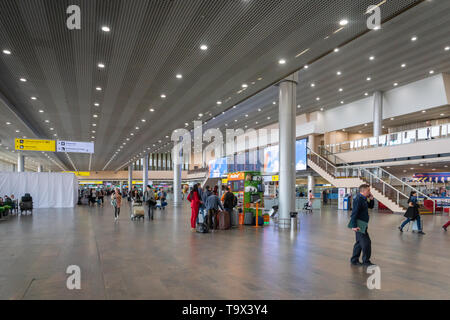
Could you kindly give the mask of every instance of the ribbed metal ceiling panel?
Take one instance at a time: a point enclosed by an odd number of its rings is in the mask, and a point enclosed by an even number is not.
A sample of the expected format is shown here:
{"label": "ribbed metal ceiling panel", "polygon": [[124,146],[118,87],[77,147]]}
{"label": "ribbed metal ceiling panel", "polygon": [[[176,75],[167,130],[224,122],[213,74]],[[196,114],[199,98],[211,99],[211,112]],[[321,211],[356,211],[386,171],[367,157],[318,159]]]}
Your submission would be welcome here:
{"label": "ribbed metal ceiling panel", "polygon": [[[88,141],[96,140],[96,154],[90,159],[89,155],[73,154],[61,158],[67,168],[72,168],[72,161],[77,169],[82,170],[101,170],[123,143],[127,144],[121,153],[109,164],[108,169],[115,169],[135,154],[165,138],[173,130],[197,118],[199,113],[216,115],[251,96],[296,69],[359,35],[366,30],[364,13],[372,1],[368,0],[302,0],[182,0],[167,1],[159,0],[36,0],[32,1],[2,0],[0,4],[0,47],[12,49],[11,56],[0,56],[0,90],[12,103],[20,115],[28,120],[41,138],[54,138],[55,131],[61,139]],[[422,0],[395,0],[382,5],[383,18],[388,19]],[[74,4],[81,6],[82,30],[66,29],[67,7]],[[260,119],[276,116],[276,108],[261,111]],[[341,31],[333,35],[343,17],[351,22]],[[270,88],[266,96],[272,101],[276,89]],[[289,61],[284,67],[277,64],[279,58],[285,58]],[[104,24],[112,29],[108,34],[99,30]],[[310,105],[309,96],[301,95],[306,105]],[[250,87],[238,93],[243,83],[247,83]],[[19,83],[18,78],[23,76],[29,80],[25,83]],[[199,50],[201,44],[209,45],[207,51]],[[101,70],[96,66],[100,61],[107,67]],[[297,54],[309,48],[307,53],[295,59]],[[182,80],[174,78],[177,73],[183,74]],[[324,94],[324,101],[334,98]],[[32,95],[38,97],[36,101],[29,100]],[[149,108],[157,109],[154,113],[148,112]],[[43,114],[36,112],[40,109],[45,110]],[[166,93],[166,100],[159,96]],[[249,105],[260,104],[252,101]]]}

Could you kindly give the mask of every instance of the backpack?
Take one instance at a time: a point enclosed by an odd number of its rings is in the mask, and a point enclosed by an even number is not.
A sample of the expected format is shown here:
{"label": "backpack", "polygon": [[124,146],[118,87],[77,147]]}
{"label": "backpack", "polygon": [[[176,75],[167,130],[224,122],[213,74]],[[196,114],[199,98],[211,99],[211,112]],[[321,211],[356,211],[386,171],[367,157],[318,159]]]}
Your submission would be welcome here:
{"label": "backpack", "polygon": [[209,232],[208,227],[206,223],[198,223],[196,228],[196,232],[199,233],[207,233]]}

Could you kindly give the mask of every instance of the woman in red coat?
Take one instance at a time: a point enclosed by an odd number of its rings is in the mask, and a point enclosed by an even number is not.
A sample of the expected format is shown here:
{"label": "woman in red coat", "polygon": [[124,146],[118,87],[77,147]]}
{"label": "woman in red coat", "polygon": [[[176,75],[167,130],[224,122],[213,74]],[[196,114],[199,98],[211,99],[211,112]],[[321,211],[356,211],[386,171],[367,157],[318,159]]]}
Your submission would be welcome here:
{"label": "woman in red coat", "polygon": [[196,231],[196,222],[199,211],[199,209],[201,202],[198,190],[198,186],[199,185],[195,184],[187,199],[191,204],[191,231],[194,232]]}

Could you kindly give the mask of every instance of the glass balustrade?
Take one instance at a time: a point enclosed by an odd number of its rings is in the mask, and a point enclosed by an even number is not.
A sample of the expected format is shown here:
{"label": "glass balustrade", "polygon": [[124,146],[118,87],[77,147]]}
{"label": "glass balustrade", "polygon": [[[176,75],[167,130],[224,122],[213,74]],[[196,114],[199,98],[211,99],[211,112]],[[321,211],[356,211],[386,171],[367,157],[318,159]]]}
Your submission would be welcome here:
{"label": "glass balustrade", "polygon": [[[361,150],[378,147],[394,146],[413,143],[422,141],[446,138],[450,136],[450,123],[441,125],[422,128],[387,134],[376,137],[372,137],[328,145],[318,147],[321,149],[327,149],[331,154]],[[321,156],[322,152],[320,152]]]}

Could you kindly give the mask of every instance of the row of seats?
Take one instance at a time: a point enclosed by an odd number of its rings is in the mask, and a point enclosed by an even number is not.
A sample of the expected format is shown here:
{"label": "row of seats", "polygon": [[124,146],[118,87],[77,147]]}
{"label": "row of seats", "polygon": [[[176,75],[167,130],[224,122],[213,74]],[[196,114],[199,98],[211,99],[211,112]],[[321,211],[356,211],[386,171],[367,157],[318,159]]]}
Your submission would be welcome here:
{"label": "row of seats", "polygon": [[17,200],[14,200],[10,198],[6,198],[4,202],[0,203],[0,218],[7,216],[11,213],[17,213],[20,208],[20,214],[31,212],[29,213],[32,214],[33,207],[33,203],[32,198],[30,194],[26,193],[22,198],[21,196],[21,200],[19,204],[17,204]]}

